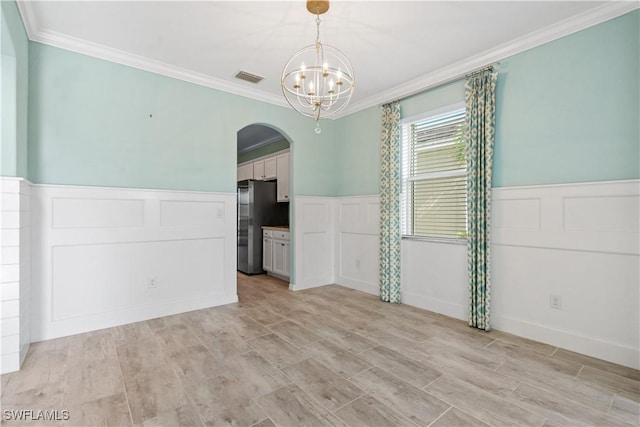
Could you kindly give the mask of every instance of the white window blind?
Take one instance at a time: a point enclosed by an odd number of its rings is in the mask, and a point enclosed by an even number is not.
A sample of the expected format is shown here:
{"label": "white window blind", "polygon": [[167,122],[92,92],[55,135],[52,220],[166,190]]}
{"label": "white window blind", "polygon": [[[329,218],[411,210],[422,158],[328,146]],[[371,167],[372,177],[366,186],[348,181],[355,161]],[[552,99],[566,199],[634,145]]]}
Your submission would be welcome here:
{"label": "white window blind", "polygon": [[403,124],[401,215],[404,235],[446,239],[466,239],[467,225],[466,204],[467,200],[466,165],[463,136],[465,112],[463,108],[458,107],[453,110]]}

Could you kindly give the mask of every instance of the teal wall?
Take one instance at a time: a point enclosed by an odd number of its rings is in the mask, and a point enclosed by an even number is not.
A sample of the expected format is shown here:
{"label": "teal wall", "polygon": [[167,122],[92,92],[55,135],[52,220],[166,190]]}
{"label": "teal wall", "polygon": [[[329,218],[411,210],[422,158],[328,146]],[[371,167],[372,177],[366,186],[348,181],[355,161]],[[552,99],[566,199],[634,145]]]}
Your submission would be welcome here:
{"label": "teal wall", "polygon": [[381,127],[381,116],[379,107],[374,107],[356,113],[335,121],[337,125],[336,131],[339,136],[340,141],[335,158],[336,172],[340,182],[336,195],[362,195],[379,193],[379,178],[380,152],[379,148]]}
{"label": "teal wall", "polygon": [[30,44],[29,179],[40,183],[234,192],[236,188],[237,131],[250,124],[267,124],[281,131],[293,144],[293,195],[335,195],[337,184],[333,159],[335,153],[334,122],[323,122],[323,132],[318,136],[314,131],[314,122],[288,109],[271,105],[125,66],[36,43]]}
{"label": "teal wall", "polygon": [[505,71],[500,73],[497,91],[496,148],[494,156],[494,187],[595,181],[640,178],[640,85],[640,11],[633,12],[512,57],[503,62]]}
{"label": "teal wall", "polygon": [[269,155],[279,151],[285,150],[289,148],[289,143],[286,139],[282,139],[268,144],[247,152],[239,154],[237,162],[241,163],[256,159],[260,157]]}
{"label": "teal wall", "polygon": [[[10,118],[10,124],[3,120],[2,139],[0,143],[0,176],[10,176],[27,177],[27,160],[28,122],[27,118],[28,106],[28,83],[29,73],[28,52],[29,44],[25,30],[15,2],[11,1],[0,1],[0,10],[3,17],[0,21],[2,38],[0,45],[2,61],[2,67],[11,67],[15,69],[15,97],[15,101],[6,102],[6,91],[2,98],[3,118]],[[5,126],[16,127],[8,132]],[[6,74],[1,78],[6,79]]]}
{"label": "teal wall", "polygon": [[[280,130],[293,144],[293,195],[353,195],[378,193],[380,112],[377,106],[334,121],[323,121],[321,135],[313,133],[314,123],[290,110],[48,46],[30,42],[28,176],[33,182],[46,183],[216,191],[235,191],[236,131],[249,124],[267,124]],[[636,11],[503,60],[499,74],[497,98],[497,120],[493,183],[495,187],[640,178],[639,83],[639,32],[640,12]],[[456,82],[401,101],[402,114],[405,118],[463,100],[463,82]],[[14,27],[18,24],[22,53],[28,51],[14,2],[2,2],[2,10]],[[27,168],[26,156],[18,154],[26,149],[26,130],[16,149],[16,175]],[[24,87],[22,107],[26,107],[26,91]]]}
{"label": "teal wall", "polygon": [[[381,107],[373,107],[337,120],[337,132],[342,142],[338,148],[340,155],[336,157],[340,162],[340,182],[337,195],[343,196],[352,195],[370,195],[379,193],[379,180],[381,117]],[[410,117],[463,101],[464,97],[464,88],[462,82],[455,82],[434,89],[401,101],[401,113],[403,117]]]}
{"label": "teal wall", "polygon": [[[640,76],[640,11],[636,11],[503,60],[498,78],[496,130],[493,187],[615,180],[640,178]],[[339,156],[342,166],[337,195],[377,194],[379,190],[379,156],[380,112],[377,106],[338,120]],[[401,101],[402,117],[410,117],[464,100],[464,84],[460,81],[433,89]]]}
{"label": "teal wall", "polygon": [[410,117],[436,110],[443,107],[462,102],[464,102],[464,82],[460,80],[435,88],[431,90],[401,101],[401,111],[402,117]]}

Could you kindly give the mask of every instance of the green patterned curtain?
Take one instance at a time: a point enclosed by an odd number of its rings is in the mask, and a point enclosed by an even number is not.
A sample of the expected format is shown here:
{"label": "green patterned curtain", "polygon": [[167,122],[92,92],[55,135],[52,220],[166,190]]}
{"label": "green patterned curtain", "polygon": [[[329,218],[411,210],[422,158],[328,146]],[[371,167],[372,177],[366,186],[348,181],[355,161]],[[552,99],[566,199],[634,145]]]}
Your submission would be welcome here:
{"label": "green patterned curtain", "polygon": [[380,299],[387,302],[400,303],[400,182],[401,178],[399,158],[400,154],[400,107],[398,102],[383,105],[382,112],[381,157],[380,206],[380,256],[379,260],[380,292]]}
{"label": "green patterned curtain", "polygon": [[468,235],[467,240],[469,287],[469,326],[490,331],[490,225],[491,203],[492,162],[495,127],[495,91],[497,75],[493,70],[486,70],[468,77],[465,86],[466,122],[468,137],[466,153],[467,163],[467,184],[468,200],[467,204],[468,224]]}

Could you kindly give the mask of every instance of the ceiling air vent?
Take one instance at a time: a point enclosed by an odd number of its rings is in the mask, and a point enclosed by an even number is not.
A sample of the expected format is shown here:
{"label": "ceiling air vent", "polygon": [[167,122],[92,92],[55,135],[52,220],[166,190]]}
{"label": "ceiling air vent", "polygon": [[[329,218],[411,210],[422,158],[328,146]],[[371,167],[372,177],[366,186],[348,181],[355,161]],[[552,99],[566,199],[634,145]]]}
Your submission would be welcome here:
{"label": "ceiling air vent", "polygon": [[264,77],[260,76],[250,73],[243,71],[239,71],[235,76],[237,78],[248,82],[255,83],[259,83],[262,79],[263,81]]}

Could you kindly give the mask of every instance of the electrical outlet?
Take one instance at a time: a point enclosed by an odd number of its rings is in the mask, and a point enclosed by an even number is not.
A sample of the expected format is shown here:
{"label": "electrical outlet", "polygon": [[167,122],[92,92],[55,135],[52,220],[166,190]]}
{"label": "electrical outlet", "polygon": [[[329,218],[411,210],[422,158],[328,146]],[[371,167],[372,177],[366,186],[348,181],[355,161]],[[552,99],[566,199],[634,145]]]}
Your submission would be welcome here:
{"label": "electrical outlet", "polygon": [[553,293],[550,297],[549,301],[549,305],[551,309],[561,310],[562,308],[562,297],[558,295],[553,295]]}
{"label": "electrical outlet", "polygon": [[156,288],[157,286],[157,279],[154,277],[150,278],[149,277],[148,284],[148,288]]}
{"label": "electrical outlet", "polygon": [[355,263],[356,268],[359,269],[360,269],[360,261],[358,258]]}

